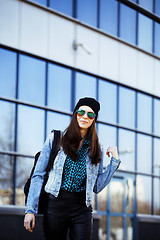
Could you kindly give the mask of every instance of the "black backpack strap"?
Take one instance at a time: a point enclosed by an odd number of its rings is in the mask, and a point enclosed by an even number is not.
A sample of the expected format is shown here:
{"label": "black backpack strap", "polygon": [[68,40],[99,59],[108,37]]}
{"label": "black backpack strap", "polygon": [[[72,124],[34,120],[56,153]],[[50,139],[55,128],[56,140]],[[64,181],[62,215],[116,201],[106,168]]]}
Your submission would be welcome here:
{"label": "black backpack strap", "polygon": [[54,136],[52,144],[52,146],[51,150],[48,164],[46,169],[46,173],[47,173],[52,169],[54,161],[60,148],[60,141],[62,134],[63,133],[59,130],[52,130],[53,133],[54,131]]}

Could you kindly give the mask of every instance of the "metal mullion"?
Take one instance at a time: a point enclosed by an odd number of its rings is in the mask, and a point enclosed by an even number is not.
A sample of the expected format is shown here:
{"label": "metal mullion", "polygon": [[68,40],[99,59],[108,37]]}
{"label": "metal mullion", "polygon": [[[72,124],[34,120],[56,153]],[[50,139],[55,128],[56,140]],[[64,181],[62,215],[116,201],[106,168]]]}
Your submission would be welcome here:
{"label": "metal mullion", "polygon": [[[45,106],[49,105],[48,104],[48,62],[44,63],[46,64],[45,69],[46,73],[45,71]],[[45,112],[44,127],[44,142],[47,136],[47,111],[45,108]]]}

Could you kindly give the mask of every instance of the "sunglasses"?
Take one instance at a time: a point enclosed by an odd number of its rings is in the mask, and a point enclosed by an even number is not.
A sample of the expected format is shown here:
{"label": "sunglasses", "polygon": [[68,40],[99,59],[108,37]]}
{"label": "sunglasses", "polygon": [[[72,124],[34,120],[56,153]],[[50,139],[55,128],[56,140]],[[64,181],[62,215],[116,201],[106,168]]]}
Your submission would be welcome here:
{"label": "sunglasses", "polygon": [[[93,120],[95,117],[96,116],[94,112],[87,112],[87,115],[89,119]],[[84,115],[85,115],[86,111],[81,109],[80,109],[76,111],[78,112],[77,113],[79,117],[80,117]]]}

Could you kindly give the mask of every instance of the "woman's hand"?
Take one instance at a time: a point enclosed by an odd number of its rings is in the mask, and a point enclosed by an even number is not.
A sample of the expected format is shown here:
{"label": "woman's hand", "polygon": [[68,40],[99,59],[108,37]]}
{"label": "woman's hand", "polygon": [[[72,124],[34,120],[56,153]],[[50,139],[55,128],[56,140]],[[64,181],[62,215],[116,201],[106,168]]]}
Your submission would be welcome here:
{"label": "woman's hand", "polygon": [[26,213],[28,214],[25,214],[24,222],[24,226],[26,229],[27,230],[30,232],[33,232],[33,230],[35,226],[35,215],[30,213]]}
{"label": "woman's hand", "polygon": [[112,146],[108,147],[106,154],[106,156],[107,154],[109,158],[110,156],[110,152],[112,155],[112,157],[118,160],[118,155],[117,146],[111,147]]}

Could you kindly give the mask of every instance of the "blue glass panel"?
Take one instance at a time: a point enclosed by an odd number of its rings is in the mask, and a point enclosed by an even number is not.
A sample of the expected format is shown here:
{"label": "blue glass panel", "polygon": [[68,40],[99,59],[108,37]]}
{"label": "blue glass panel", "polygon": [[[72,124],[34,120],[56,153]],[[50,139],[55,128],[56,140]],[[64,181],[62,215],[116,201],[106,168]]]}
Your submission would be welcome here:
{"label": "blue glass panel", "polygon": [[145,214],[151,214],[151,198],[152,200],[151,193],[152,195],[151,186],[151,178],[146,176],[142,176],[138,175],[137,178],[137,209],[138,213]]}
{"label": "blue glass panel", "polygon": [[104,166],[107,166],[109,163],[110,159],[106,154],[107,148],[110,146],[116,146],[116,134],[117,136],[116,132],[116,128],[114,127],[113,127],[106,125],[102,124],[98,124],[98,136],[100,140],[100,141],[102,144],[104,152],[104,157],[105,161],[104,162]]}
{"label": "blue glass panel", "polygon": [[160,180],[158,178],[154,178],[154,198],[153,196],[154,202],[154,214],[156,215],[160,215]]}
{"label": "blue glass panel", "polygon": [[151,12],[153,11],[153,0],[139,0],[139,4],[144,8]]}
{"label": "blue glass panel", "polygon": [[47,6],[47,0],[30,0],[33,2]]}
{"label": "blue glass panel", "polygon": [[152,51],[152,33],[153,29],[152,24],[152,20],[150,20],[150,19],[146,17],[141,14],[139,14],[139,18],[138,35],[138,43],[139,47],[147,51],[153,52]]}
{"label": "blue glass panel", "polygon": [[73,14],[73,0],[50,0],[49,5],[49,7],[53,8],[53,9],[65,14],[66,14],[70,16],[74,15]]}
{"label": "blue glass panel", "polygon": [[160,16],[160,0],[155,0],[155,13]]}
{"label": "blue glass panel", "polygon": [[152,164],[152,138],[150,136],[146,136],[141,134],[138,134],[137,137],[137,168],[138,172],[147,173],[151,174]]}
{"label": "blue glass panel", "polygon": [[134,128],[135,126],[135,92],[132,90],[126,88],[120,87],[119,90],[119,121],[120,125],[123,125],[127,127]]}
{"label": "blue glass panel", "polygon": [[14,151],[14,133],[15,115],[15,104],[2,101],[0,101],[0,137],[0,150],[13,151]]}
{"label": "blue glass panel", "polygon": [[0,48],[0,94],[1,96],[14,97],[12,98],[16,97],[16,58],[17,54],[11,51]]}
{"label": "blue glass panel", "polygon": [[104,0],[100,0],[100,28],[109,33],[114,34],[112,35],[117,35],[117,31],[118,15],[118,2],[114,0],[110,0],[108,1]]}
{"label": "blue glass panel", "polygon": [[160,100],[154,99],[154,134],[156,135],[160,135]]}
{"label": "blue glass panel", "polygon": [[41,149],[43,145],[44,139],[44,112],[45,111],[34,108],[23,106],[19,105],[21,106],[18,106],[18,142],[17,147],[18,152],[20,152],[24,154],[33,154],[33,155]]}
{"label": "blue glass panel", "polygon": [[156,138],[154,138],[154,167],[153,165],[154,169],[154,174],[160,176],[160,160],[159,156],[160,144],[160,139]]}
{"label": "blue glass panel", "polygon": [[47,115],[47,135],[53,130],[51,129],[55,129],[63,131],[67,128],[70,122],[71,117],[70,116],[57,113],[52,112],[48,112]]}
{"label": "blue glass panel", "polygon": [[80,98],[85,97],[91,97],[96,98],[96,78],[85,74],[80,73],[76,73],[76,90],[75,94],[76,98],[76,103]]}
{"label": "blue glass panel", "polygon": [[152,131],[152,98],[149,96],[139,93],[138,94],[138,122],[137,120],[138,125],[138,129],[143,131],[150,132]]}
{"label": "blue glass panel", "polygon": [[77,0],[77,18],[86,23],[94,26],[97,26],[97,0]]}
{"label": "blue glass panel", "polygon": [[154,49],[155,55],[156,53],[159,57],[160,55],[160,43],[159,45],[160,41],[160,24],[155,22],[154,25],[155,23],[155,34],[154,38],[155,36],[154,42],[155,40],[154,45]]}
{"label": "blue glass panel", "polygon": [[122,159],[121,166],[120,164],[120,169],[127,170],[135,171],[135,133],[130,131],[120,129],[119,132],[119,158]]}
{"label": "blue glass panel", "polygon": [[120,37],[123,38],[129,42],[133,44],[136,44],[136,11],[122,4],[120,6]]}
{"label": "blue glass panel", "polygon": [[114,84],[101,80],[99,80],[99,100],[101,105],[101,109],[99,113],[99,120],[101,120],[107,122],[116,123],[117,117],[117,86]]}
{"label": "blue glass panel", "polygon": [[45,62],[41,60],[40,60],[30,57],[24,55],[20,55],[20,61],[19,80],[19,99],[23,100],[40,104],[44,104],[45,102],[44,98],[45,96]]}
{"label": "blue glass panel", "polygon": [[49,77],[48,86],[48,106],[55,108],[55,109],[67,111],[71,111],[71,70],[52,64],[49,64],[49,68],[48,79]]}

